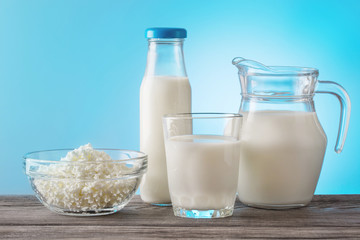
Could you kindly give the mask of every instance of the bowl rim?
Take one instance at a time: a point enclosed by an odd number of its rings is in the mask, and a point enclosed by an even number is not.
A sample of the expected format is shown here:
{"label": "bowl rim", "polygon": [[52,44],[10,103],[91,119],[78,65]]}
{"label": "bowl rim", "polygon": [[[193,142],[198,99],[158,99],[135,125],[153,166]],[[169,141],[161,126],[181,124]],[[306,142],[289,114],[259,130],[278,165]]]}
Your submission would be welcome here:
{"label": "bowl rim", "polygon": [[124,180],[142,177],[146,172],[146,170],[144,171],[140,171],[135,173],[125,174],[122,175],[118,177],[106,178],[101,178],[97,179],[91,178],[84,178],[64,177],[58,177],[50,175],[41,175],[31,174],[25,173],[25,174],[28,178],[29,179],[35,179],[39,180],[39,179],[43,180],[56,181],[66,181],[85,182],[90,182],[115,181]]}
{"label": "bowl rim", "polygon": [[46,150],[32,151],[27,153],[23,155],[23,159],[26,161],[38,162],[45,163],[69,163],[74,164],[91,163],[95,163],[102,162],[100,163],[123,162],[128,162],[142,160],[147,160],[149,156],[145,153],[140,151],[126,149],[106,148],[93,148],[94,150],[103,151],[116,151],[120,152],[137,153],[141,155],[143,156],[141,156],[132,158],[122,159],[100,160],[102,161],[68,161],[64,160],[60,161],[61,158],[54,160],[41,159],[32,157],[30,156],[33,154],[45,152],[50,152],[65,151],[69,152],[75,150],[75,148],[65,148],[61,149],[52,149]]}
{"label": "bowl rim", "polygon": [[[55,152],[60,151],[69,152],[75,149],[66,148],[64,149],[54,149],[38,151],[34,151],[26,153],[23,157],[24,158],[23,163],[25,174],[28,178],[46,179],[57,180],[65,180],[88,181],[99,181],[120,180],[138,177],[143,176],[147,171],[148,163],[147,158],[148,160],[148,155],[140,151],[123,149],[101,148],[94,148],[94,150],[113,151],[123,152],[128,153],[137,153],[141,155],[140,157],[123,159],[116,159],[96,161],[65,161],[60,158],[55,160],[48,160],[35,158],[31,157],[31,154],[39,153],[44,152]],[[58,165],[65,164],[69,166],[80,166],[86,164],[93,164],[102,163],[100,164],[109,163],[113,163],[117,164],[122,163],[137,163],[141,164],[141,168],[136,171],[132,171],[128,173],[122,174],[120,176],[107,178],[101,178],[97,179],[84,177],[79,178],[69,177],[59,177],[51,175],[43,174],[38,174],[35,172],[28,172],[28,167],[34,165],[45,164],[53,164]]]}

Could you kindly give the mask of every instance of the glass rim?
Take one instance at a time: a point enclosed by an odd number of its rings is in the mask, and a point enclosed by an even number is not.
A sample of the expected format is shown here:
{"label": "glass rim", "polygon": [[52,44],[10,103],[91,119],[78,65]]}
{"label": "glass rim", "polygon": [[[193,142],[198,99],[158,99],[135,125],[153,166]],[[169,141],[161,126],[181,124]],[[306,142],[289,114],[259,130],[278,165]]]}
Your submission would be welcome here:
{"label": "glass rim", "polygon": [[163,117],[163,119],[217,119],[236,118],[242,118],[243,116],[242,114],[236,113],[223,113],[205,112],[197,112],[193,113],[181,113],[169,114],[165,114]]}
{"label": "glass rim", "polygon": [[[76,149],[70,148],[65,148],[63,149],[54,149],[35,151],[29,152],[23,155],[24,162],[25,161],[27,161],[43,163],[72,163],[76,164],[89,163],[90,161],[81,161],[77,162],[69,161],[60,161],[61,158],[55,160],[41,159],[42,158],[32,156],[32,155],[40,153],[49,153],[53,152],[53,153],[65,151],[63,152],[69,152],[74,150]],[[108,162],[114,162],[112,163],[121,162],[128,162],[142,160],[147,160],[148,156],[148,155],[143,152],[138,151],[134,150],[123,149],[103,148],[94,148],[94,150],[102,151],[121,152],[126,153],[135,153],[141,155],[137,157],[132,157],[121,159],[102,160],[100,161],[91,161],[91,164],[92,163],[103,162],[101,163]]]}
{"label": "glass rim", "polygon": [[274,71],[266,72],[258,71],[254,70],[252,73],[251,71],[247,72],[247,75],[252,76],[310,76],[312,75],[318,77],[319,73],[319,70],[315,68],[308,67],[288,66],[267,66],[273,70]]}
{"label": "glass rim", "polygon": [[286,95],[287,94],[281,95],[283,93],[277,94],[269,94],[267,95],[263,94],[245,93],[241,93],[240,95],[248,99],[259,99],[257,100],[266,99],[279,99],[295,101],[307,101],[315,96],[315,93],[304,94]]}

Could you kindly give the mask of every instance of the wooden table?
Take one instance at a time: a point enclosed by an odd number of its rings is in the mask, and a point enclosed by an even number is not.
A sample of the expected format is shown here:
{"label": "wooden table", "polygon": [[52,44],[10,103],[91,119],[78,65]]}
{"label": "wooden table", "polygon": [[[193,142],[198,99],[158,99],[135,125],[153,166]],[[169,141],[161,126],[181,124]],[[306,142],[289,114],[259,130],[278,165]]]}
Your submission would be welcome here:
{"label": "wooden table", "polygon": [[96,239],[109,238],[116,239],[171,238],[255,238],[292,238],[356,238],[360,239],[360,195],[317,195],[309,206],[301,209],[285,210],[263,210],[246,207],[237,201],[233,217],[221,219],[185,219],[173,216],[172,207],[157,207],[143,203],[137,195],[124,209],[117,213],[112,215],[97,217],[73,217],[58,215],[49,211],[33,196],[0,196],[0,239],[20,238],[25,239],[52,239],[77,238]]}

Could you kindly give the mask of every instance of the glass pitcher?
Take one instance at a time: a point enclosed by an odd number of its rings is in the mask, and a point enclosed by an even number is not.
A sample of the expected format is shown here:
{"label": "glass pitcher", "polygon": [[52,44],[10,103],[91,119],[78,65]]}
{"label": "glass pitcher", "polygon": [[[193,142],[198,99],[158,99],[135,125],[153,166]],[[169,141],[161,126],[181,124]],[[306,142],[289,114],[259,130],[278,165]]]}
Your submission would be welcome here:
{"label": "glass pitcher", "polygon": [[344,88],[334,82],[316,80],[319,73],[317,69],[311,68],[275,66],[267,66],[254,61],[241,58],[235,58],[232,63],[237,67],[241,85],[241,92],[242,98],[239,112],[244,115],[242,131],[242,139],[238,189],[238,196],[241,202],[249,206],[273,209],[281,209],[301,207],[306,206],[312,199],[318,180],[322,166],[327,143],[327,138],[316,114],[313,99],[315,93],[329,93],[334,95],[339,99],[341,107],[340,121],[335,150],[338,154],[342,151],[347,133],[349,122],[351,105],[349,97]]}

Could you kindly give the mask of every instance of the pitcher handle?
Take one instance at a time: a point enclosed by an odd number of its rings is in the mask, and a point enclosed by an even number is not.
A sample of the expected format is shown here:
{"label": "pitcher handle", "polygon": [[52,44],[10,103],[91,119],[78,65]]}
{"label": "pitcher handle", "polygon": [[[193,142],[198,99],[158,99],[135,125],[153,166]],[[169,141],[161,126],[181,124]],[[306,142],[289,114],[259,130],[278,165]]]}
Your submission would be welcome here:
{"label": "pitcher handle", "polygon": [[326,93],[334,95],[337,97],[340,103],[340,119],[338,133],[335,147],[335,151],[336,153],[340,153],[343,149],[343,148],[347,134],[349,124],[351,108],[351,104],[349,96],[345,89],[339,84],[335,82],[329,81],[318,81],[318,86],[316,92],[317,93]]}

